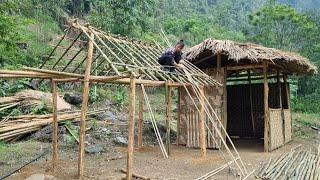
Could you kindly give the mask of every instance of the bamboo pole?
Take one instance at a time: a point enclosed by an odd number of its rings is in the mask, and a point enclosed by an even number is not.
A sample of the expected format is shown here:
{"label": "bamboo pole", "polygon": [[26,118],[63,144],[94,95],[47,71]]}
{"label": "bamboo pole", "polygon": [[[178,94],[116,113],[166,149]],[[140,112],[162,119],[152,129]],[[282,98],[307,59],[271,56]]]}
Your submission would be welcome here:
{"label": "bamboo pole", "polygon": [[253,110],[253,105],[252,90],[251,75],[251,71],[249,70],[247,71],[248,75],[249,88],[250,104],[250,108],[251,116],[252,128],[254,137],[256,136],[255,125]]}
{"label": "bamboo pole", "polygon": [[65,38],[69,32],[71,28],[72,27],[69,27],[66,32],[61,38],[57,44],[54,48],[49,55],[40,66],[40,68],[42,68],[50,58],[56,50],[61,43]]}
{"label": "bamboo pole", "polygon": [[269,91],[267,75],[268,65],[267,63],[264,63],[263,69],[264,79],[264,152],[268,152],[269,150],[269,120],[268,113],[269,109],[268,104],[268,97]]}
{"label": "bamboo pole", "polygon": [[172,88],[168,86],[168,80],[166,83],[166,106],[167,104],[166,109],[166,147],[168,155],[170,155],[170,143],[171,145],[170,138],[170,129],[171,117],[172,119],[171,115],[172,99],[171,95],[172,93]]}
{"label": "bamboo pole", "polygon": [[133,157],[134,139],[134,125],[135,107],[135,95],[136,85],[135,80],[136,80],[134,76],[131,77],[130,86],[130,98],[129,111],[129,115],[128,134],[128,142],[127,161],[127,180],[131,180],[133,172],[132,168],[133,162]]}
{"label": "bamboo pole", "polygon": [[178,88],[178,103],[177,101],[178,105],[178,112],[177,127],[177,146],[179,146],[180,142],[180,131],[181,115],[181,88]]}
{"label": "bamboo pole", "polygon": [[80,121],[80,133],[79,140],[80,140],[79,147],[79,153],[78,170],[78,174],[79,178],[82,178],[84,173],[84,161],[85,135],[86,123],[85,125],[86,114],[88,109],[88,105],[89,85],[89,81],[92,63],[93,49],[94,49],[93,44],[94,34],[89,34],[90,39],[88,45],[88,56],[86,64],[86,68],[84,77],[83,90],[82,99],[82,103]]}
{"label": "bamboo pole", "polygon": [[[225,130],[227,129],[227,120],[228,122],[227,114],[228,110],[227,105],[227,80],[228,76],[227,72],[227,68],[224,68],[224,73],[223,90],[223,124],[222,124]],[[227,132],[226,131],[224,132],[223,130],[223,135],[224,139],[222,140],[226,141],[227,137],[225,136],[227,136]]]}
{"label": "bamboo pole", "polygon": [[282,104],[282,90],[280,78],[280,74],[278,70],[277,73],[277,84],[279,92],[279,106],[282,110],[283,109]]}
{"label": "bamboo pole", "polygon": [[[223,144],[226,149],[230,155],[233,159],[235,158],[230,150],[227,145],[223,138],[222,133],[222,132],[218,131],[216,124],[214,124],[213,118],[211,115],[207,106],[209,106],[209,107],[217,120],[217,122],[221,125],[220,119],[217,114],[213,109],[208,100],[204,97],[205,103],[207,104],[203,107],[205,107],[205,111],[208,116],[210,121],[212,122],[214,127],[216,131],[218,136],[220,137]],[[237,155],[237,157],[239,157],[241,165],[243,168],[242,170],[240,166],[236,161],[236,164],[241,172],[242,175],[245,175],[247,172],[242,160],[241,159],[241,158],[233,143],[232,142],[231,138],[225,133],[226,135],[226,136],[231,144],[233,149]],[[196,109],[199,113],[199,108],[198,108],[186,86],[184,84],[184,88],[188,94],[196,108]],[[196,86],[192,85],[193,91],[194,91],[198,98],[199,100],[199,94],[197,94],[199,89]],[[190,76],[188,77],[189,81],[194,83],[191,77]],[[222,125],[221,128],[223,131],[224,132],[226,132],[226,130]],[[181,81],[181,79],[178,79],[178,81]]]}
{"label": "bamboo pole", "polygon": [[141,149],[143,145],[143,110],[144,112],[143,105],[143,93],[142,88],[140,88],[139,95],[139,111],[138,132],[138,145],[139,149]]}
{"label": "bamboo pole", "polygon": [[200,87],[200,91],[201,95],[199,100],[201,101],[199,117],[199,121],[200,125],[199,124],[200,145],[201,153],[201,157],[205,157],[206,155],[206,142],[205,140],[206,134],[204,122],[205,120],[204,106],[204,100],[203,98],[205,97],[204,92],[204,86]]}
{"label": "bamboo pole", "polygon": [[52,102],[53,102],[52,106],[53,110],[53,114],[52,129],[53,129],[52,134],[52,165],[53,171],[55,171],[57,166],[58,147],[57,142],[58,124],[57,101],[57,86],[56,82],[52,79],[51,81],[52,85]]}

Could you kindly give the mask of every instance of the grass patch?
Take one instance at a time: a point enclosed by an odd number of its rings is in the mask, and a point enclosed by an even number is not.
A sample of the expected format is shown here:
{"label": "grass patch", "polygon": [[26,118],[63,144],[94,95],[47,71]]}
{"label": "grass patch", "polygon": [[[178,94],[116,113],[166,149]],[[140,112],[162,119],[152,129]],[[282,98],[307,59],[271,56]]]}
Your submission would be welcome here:
{"label": "grass patch", "polygon": [[317,136],[317,131],[312,129],[311,126],[314,126],[320,128],[320,114],[312,113],[294,113],[292,114],[293,126],[293,132],[294,137],[296,137],[304,139],[316,138]]}
{"label": "grass patch", "polygon": [[296,123],[301,124],[307,126],[313,126],[320,127],[320,114],[312,113],[293,113],[292,118],[293,118],[293,122]]}

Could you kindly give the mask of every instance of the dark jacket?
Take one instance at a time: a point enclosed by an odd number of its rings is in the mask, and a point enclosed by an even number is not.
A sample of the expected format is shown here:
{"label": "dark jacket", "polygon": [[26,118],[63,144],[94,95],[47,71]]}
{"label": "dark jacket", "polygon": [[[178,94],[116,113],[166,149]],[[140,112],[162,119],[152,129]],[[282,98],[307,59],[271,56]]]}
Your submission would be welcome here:
{"label": "dark jacket", "polygon": [[162,65],[173,66],[174,62],[173,64],[174,60],[178,65],[179,62],[182,58],[182,52],[178,53],[174,51],[175,49],[176,48],[172,47],[168,49],[161,55],[161,57],[159,59],[159,63]]}

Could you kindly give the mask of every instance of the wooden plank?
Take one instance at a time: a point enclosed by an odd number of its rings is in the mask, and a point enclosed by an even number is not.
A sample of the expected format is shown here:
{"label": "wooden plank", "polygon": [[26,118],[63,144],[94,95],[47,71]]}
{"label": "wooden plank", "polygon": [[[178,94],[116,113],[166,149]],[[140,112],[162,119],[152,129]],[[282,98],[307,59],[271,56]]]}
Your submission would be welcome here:
{"label": "wooden plank", "polygon": [[80,134],[79,138],[80,142],[79,147],[79,151],[78,170],[78,174],[79,178],[82,178],[84,174],[84,161],[85,135],[86,125],[85,123],[87,110],[88,110],[89,87],[89,82],[93,53],[93,43],[94,35],[90,33],[91,39],[88,44],[88,52],[87,56],[88,56],[86,64],[86,68],[84,78],[83,86],[82,103],[80,119]]}
{"label": "wooden plank", "polygon": [[269,91],[267,75],[268,68],[268,64],[266,63],[264,63],[263,71],[264,75],[264,151],[267,152],[269,151],[269,123],[268,108],[269,110],[268,103],[268,97]]}
{"label": "wooden plank", "polygon": [[166,83],[166,106],[167,104],[166,109],[166,147],[168,155],[170,155],[170,143],[171,145],[170,138],[170,129],[171,117],[172,119],[171,115],[172,99],[171,95],[172,93],[172,88],[168,86],[168,83]]}
{"label": "wooden plank", "polygon": [[135,77],[131,77],[130,90],[130,98],[129,111],[129,115],[128,134],[128,142],[127,161],[127,180],[131,180],[132,178],[133,171],[132,169],[133,163],[133,159],[134,141],[134,129],[135,103],[135,93],[136,85],[135,81],[136,79]]}
{"label": "wooden plank", "polygon": [[54,172],[56,170],[58,158],[57,157],[58,151],[58,147],[57,143],[58,139],[57,135],[58,133],[58,119],[57,114],[58,116],[57,109],[57,86],[56,82],[52,79],[51,81],[52,95],[52,102],[53,114],[52,129],[52,167]]}
{"label": "wooden plank", "polygon": [[204,86],[200,87],[200,105],[199,122],[199,127],[200,145],[201,157],[205,157],[206,155],[206,139],[205,122],[205,116],[206,118],[204,111],[204,93]]}
{"label": "wooden plank", "polygon": [[139,90],[139,110],[138,127],[138,145],[139,149],[141,149],[143,145],[143,110],[144,112],[143,105],[143,93],[141,87]]}

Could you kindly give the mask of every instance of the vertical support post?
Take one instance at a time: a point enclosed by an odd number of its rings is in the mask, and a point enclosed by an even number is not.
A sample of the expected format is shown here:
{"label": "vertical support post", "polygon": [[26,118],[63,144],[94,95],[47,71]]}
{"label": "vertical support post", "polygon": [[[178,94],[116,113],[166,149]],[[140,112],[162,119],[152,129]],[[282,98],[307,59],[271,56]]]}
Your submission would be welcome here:
{"label": "vertical support post", "polygon": [[[223,87],[223,125],[226,131],[227,129],[227,111],[228,113],[227,106],[227,80],[228,76],[227,72],[227,68],[224,68],[224,72]],[[224,141],[226,141],[226,136],[227,136],[225,132],[222,133],[222,134],[224,138]]]}
{"label": "vertical support post", "polygon": [[281,72],[277,71],[277,84],[279,91],[279,108],[283,109],[282,108],[282,90],[280,78],[280,73]]}
{"label": "vertical support post", "polygon": [[288,108],[289,110],[290,108],[290,94],[289,85],[287,81],[287,75],[284,75],[283,80],[284,78],[285,90],[287,100]]}
{"label": "vertical support post", "polygon": [[[85,141],[86,119],[86,115],[88,108],[88,103],[89,87],[90,75],[92,62],[93,52],[93,43],[90,39],[88,45],[88,50],[86,66],[84,78],[83,86],[82,103],[80,119],[80,131],[79,142],[80,140],[79,147],[79,153],[78,170],[78,174],[79,178],[82,178],[84,173],[84,155]],[[90,34],[92,40],[95,36],[91,33],[90,32]]]}
{"label": "vertical support post", "polygon": [[201,157],[205,157],[206,155],[206,134],[204,121],[205,121],[204,104],[204,88],[202,85],[200,88],[200,99],[199,99],[201,103],[200,102],[200,106],[199,123],[200,123],[199,127],[200,145],[201,153]]}
{"label": "vertical support post", "polygon": [[53,108],[53,112],[52,133],[52,165],[53,171],[55,171],[57,166],[57,159],[58,149],[57,140],[58,126],[57,109],[57,87],[56,82],[52,79],[51,78],[52,98]]}
{"label": "vertical support post", "polygon": [[216,70],[217,70],[216,73],[216,78],[219,74],[219,70],[221,69],[221,54],[219,51],[217,54],[217,62],[216,67],[217,65]]}
{"label": "vertical support post", "polygon": [[143,93],[142,88],[139,88],[139,110],[138,127],[138,145],[139,149],[141,149],[143,145]]}
{"label": "vertical support post", "polygon": [[168,153],[169,156],[170,154],[170,143],[171,145],[170,138],[170,128],[171,116],[171,112],[172,100],[171,98],[172,88],[168,86],[168,80],[166,83],[166,106],[167,104],[166,109],[166,149]]}
{"label": "vertical support post", "polygon": [[263,69],[264,81],[264,152],[268,152],[269,150],[269,120],[268,113],[269,109],[268,104],[268,96],[269,92],[268,81],[267,74],[268,69],[268,65],[265,61]]}
{"label": "vertical support post", "polygon": [[251,114],[252,128],[254,137],[256,136],[255,125],[254,117],[253,112],[253,105],[252,90],[251,75],[251,71],[249,70],[247,71],[248,75],[249,88],[250,104],[250,110]]}
{"label": "vertical support post", "polygon": [[181,89],[179,86],[177,90],[178,92],[178,103],[177,101],[178,105],[178,112],[177,127],[177,146],[179,146],[180,142],[180,131],[181,115]]}
{"label": "vertical support post", "polygon": [[128,142],[127,161],[127,180],[131,180],[132,178],[133,170],[132,172],[133,159],[134,141],[134,128],[135,110],[135,95],[136,85],[136,81],[135,77],[131,76],[130,83],[130,95],[129,114],[128,133]]}

